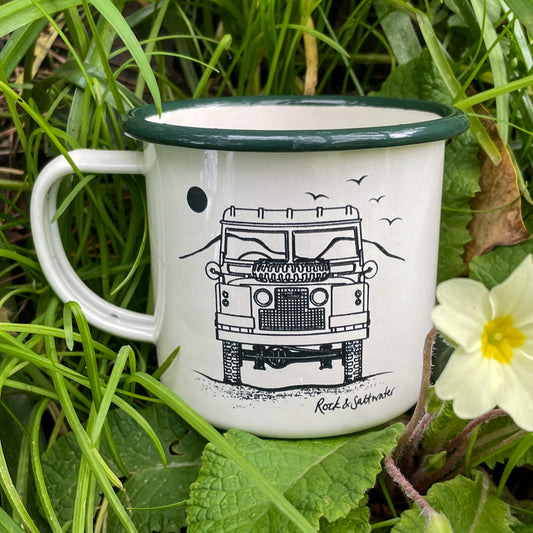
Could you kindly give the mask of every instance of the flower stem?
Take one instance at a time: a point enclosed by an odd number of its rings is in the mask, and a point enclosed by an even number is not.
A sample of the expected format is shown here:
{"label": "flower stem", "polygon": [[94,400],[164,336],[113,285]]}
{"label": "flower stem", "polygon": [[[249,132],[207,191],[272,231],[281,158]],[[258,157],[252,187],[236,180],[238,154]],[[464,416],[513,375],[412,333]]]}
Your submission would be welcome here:
{"label": "flower stem", "polygon": [[444,449],[449,453],[451,453],[442,467],[432,475],[428,477],[424,476],[413,476],[413,480],[422,477],[420,484],[415,483],[422,491],[435,482],[445,477],[458,467],[459,463],[464,460],[465,453],[472,432],[482,424],[490,420],[507,414],[502,409],[496,408],[475,419],[471,420],[463,429]]}
{"label": "flower stem", "polygon": [[528,434],[528,432],[521,430],[511,435],[507,438],[503,440],[496,445],[474,457],[471,462],[472,468],[484,462],[490,456],[497,451],[503,451],[507,447],[513,446],[515,442]]}
{"label": "flower stem", "polygon": [[402,469],[406,474],[408,476],[414,472],[416,467],[415,460],[416,453],[427,429],[432,420],[436,417],[434,414],[426,412],[420,419],[406,442],[402,458]]}
{"label": "flower stem", "polygon": [[496,408],[470,421],[457,436],[448,443],[444,448],[447,451],[451,451],[458,447],[465,448],[472,431],[483,423],[495,418],[506,415],[505,411],[499,408]]}
{"label": "flower stem", "polygon": [[405,430],[399,439],[396,447],[393,451],[393,457],[397,462],[401,457],[412,440],[412,436],[418,424],[424,416],[426,400],[430,382],[432,357],[432,350],[437,332],[436,328],[432,327],[426,337],[423,352],[423,363],[422,376],[418,401],[412,416],[407,425]]}
{"label": "flower stem", "polygon": [[404,494],[417,505],[424,512],[429,516],[436,511],[432,507],[420,494],[406,478],[396,465],[391,455],[390,455],[385,458],[385,468],[390,476],[399,486]]}

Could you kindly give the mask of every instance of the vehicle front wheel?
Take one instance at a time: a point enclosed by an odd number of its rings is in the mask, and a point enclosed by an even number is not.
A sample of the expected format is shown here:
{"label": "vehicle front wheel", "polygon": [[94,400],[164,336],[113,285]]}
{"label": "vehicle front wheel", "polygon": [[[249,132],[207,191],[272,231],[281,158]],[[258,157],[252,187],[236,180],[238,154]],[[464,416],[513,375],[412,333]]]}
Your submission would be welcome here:
{"label": "vehicle front wheel", "polygon": [[354,382],[362,378],[362,345],[363,341],[360,339],[342,343],[342,361],[344,368],[344,383],[346,384]]}
{"label": "vehicle front wheel", "polygon": [[231,384],[241,384],[241,374],[242,352],[242,348],[240,343],[227,341],[223,341],[223,364],[224,382]]}

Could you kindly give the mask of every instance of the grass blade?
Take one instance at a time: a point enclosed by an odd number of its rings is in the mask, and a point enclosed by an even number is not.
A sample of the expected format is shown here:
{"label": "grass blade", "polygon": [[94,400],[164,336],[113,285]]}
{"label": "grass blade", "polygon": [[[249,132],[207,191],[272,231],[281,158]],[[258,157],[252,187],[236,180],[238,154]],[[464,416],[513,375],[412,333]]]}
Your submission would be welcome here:
{"label": "grass blade", "polygon": [[41,425],[42,418],[48,406],[49,400],[45,399],[40,402],[34,409],[32,416],[31,427],[31,460],[33,472],[37,490],[37,494],[48,523],[51,528],[53,533],[62,533],[62,529],[54,510],[45,484],[40,457],[40,449],[39,445]]}
{"label": "grass blade", "polygon": [[130,355],[133,352],[130,346],[123,346],[119,351],[117,357],[100,403],[97,415],[92,424],[88,433],[94,444],[98,440],[106,422],[106,418],[119,382],[122,377],[122,373]]}
{"label": "grass blade", "polygon": [[512,454],[508,460],[501,477],[497,490],[498,496],[502,496],[501,495],[504,489],[507,481],[514,468],[515,468],[520,460],[533,446],[533,433],[530,433],[525,436],[515,449]]}
{"label": "grass blade", "polygon": [[[145,50],[145,55],[148,57],[152,57],[152,52],[153,52],[157,37],[161,31],[161,27],[169,6],[170,0],[164,0],[158,5],[156,18],[151,28],[149,38]],[[142,98],[145,85],[145,81],[144,77],[139,77],[135,91],[135,95],[139,98]]]}
{"label": "grass blade", "polygon": [[137,64],[141,74],[145,81],[154,101],[156,108],[161,112],[161,97],[155,76],[151,67],[150,63],[136,37],[132,30],[113,3],[106,0],[91,0],[91,2],[106,19],[113,28],[124,43]]}
{"label": "grass blade", "polygon": [[[421,12],[417,12],[416,17],[421,31],[429,51],[436,66],[450,94],[454,98],[460,93],[462,89],[451,68],[441,48],[432,26],[427,16]],[[498,165],[501,158],[499,151],[478,118],[472,115],[470,118],[471,123],[470,128],[472,133],[480,145],[494,164]],[[472,110],[466,109],[467,112]]]}
{"label": "grass blade", "polygon": [[46,20],[37,20],[32,23],[18,29],[7,41],[5,45],[0,52],[0,63],[2,63],[6,77],[10,77],[16,67],[21,61],[23,57],[36,40],[47,24]]}
{"label": "grass blade", "polygon": [[207,68],[204,71],[199,81],[195,91],[193,95],[193,99],[199,97],[204,91],[210,76],[215,69],[215,66],[224,52],[226,50],[230,47],[232,39],[231,35],[224,35],[220,41],[213,54]]}
{"label": "grass blade", "polygon": [[4,509],[0,508],[0,529],[1,533],[26,533],[26,530],[22,529],[11,517]]}
{"label": "grass blade", "polygon": [[276,507],[292,521],[302,532],[315,533],[315,529],[286,498],[283,494],[278,491],[261,473],[256,467],[251,464],[210,424],[175,394],[148,374],[138,372],[128,379],[140,384],[161,400],[172,409],[199,433],[216,446],[245,473],[251,477],[258,487]]}
{"label": "grass blade", "polygon": [[344,58],[348,58],[349,56],[348,52],[337,42],[333,39],[325,35],[321,32],[307,26],[298,24],[294,24],[290,23],[292,24],[287,24],[287,29],[293,29],[302,32],[307,33],[319,40],[322,41],[332,48],[337,52]]}
{"label": "grass blade", "polygon": [[[26,25],[41,19],[42,15],[40,9],[33,4],[32,0],[11,0],[0,7],[0,36],[4,36]],[[65,9],[77,6],[81,4],[81,0],[43,0],[39,2],[40,7],[50,14],[54,14]]]}
{"label": "grass blade", "polygon": [[[486,4],[482,4],[480,0],[470,0],[476,16],[479,26],[483,28],[483,39],[486,47],[489,52],[489,59],[495,88],[506,85],[507,81],[506,67],[502,48],[497,34],[486,13]],[[508,139],[509,105],[509,99],[507,93],[501,93],[496,98],[496,112],[499,131],[503,141],[507,143]]]}
{"label": "grass blade", "polygon": [[0,80],[0,91],[2,91],[6,97],[6,100],[10,99],[18,104],[42,129],[47,135],[62,155],[68,160],[74,171],[82,180],[83,178],[70,156],[58,138],[50,124],[26,102],[8,85]]}
{"label": "grass blade", "polygon": [[533,75],[530,75],[507,83],[503,86],[495,87],[466,98],[460,100],[454,103],[455,106],[463,109],[467,109],[473,106],[493,99],[504,93],[508,93],[528,87],[533,83]]}
{"label": "grass blade", "polygon": [[[137,531],[129,515],[120,502],[110,482],[122,489],[122,484],[105,463],[86,432],[71,400],[63,374],[56,370],[52,374],[52,379],[67,420],[75,436],[83,456],[89,465],[109,503],[124,528],[132,533]],[[53,338],[47,337],[45,341],[46,350],[49,358],[55,365],[59,364],[55,344]],[[47,321],[52,322],[58,300],[54,300],[47,313]]]}
{"label": "grass blade", "polygon": [[[0,484],[5,494],[15,513],[19,516],[27,530],[31,533],[39,533],[39,531],[23,503],[12,479],[7,464],[5,454],[0,440]],[[4,358],[0,370],[0,393],[2,390],[5,382],[18,362],[16,358]]]}

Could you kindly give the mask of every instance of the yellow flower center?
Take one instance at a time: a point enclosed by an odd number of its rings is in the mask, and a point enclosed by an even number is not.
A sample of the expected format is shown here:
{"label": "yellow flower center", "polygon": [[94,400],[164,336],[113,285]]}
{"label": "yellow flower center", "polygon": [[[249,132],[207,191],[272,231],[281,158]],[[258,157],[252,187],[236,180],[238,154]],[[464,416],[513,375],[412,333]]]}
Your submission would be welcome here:
{"label": "yellow flower center", "polygon": [[525,342],[525,335],[518,329],[513,327],[513,316],[505,315],[496,318],[490,321],[485,325],[481,338],[481,349],[483,356],[491,359],[495,359],[501,363],[509,364],[513,356],[512,349],[519,347]]}

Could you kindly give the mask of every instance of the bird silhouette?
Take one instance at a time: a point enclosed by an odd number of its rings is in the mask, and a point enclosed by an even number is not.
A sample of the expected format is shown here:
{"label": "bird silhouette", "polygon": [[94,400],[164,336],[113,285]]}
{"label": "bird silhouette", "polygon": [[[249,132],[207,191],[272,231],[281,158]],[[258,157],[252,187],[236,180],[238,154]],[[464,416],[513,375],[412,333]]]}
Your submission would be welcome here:
{"label": "bird silhouette", "polygon": [[380,218],[381,221],[387,221],[390,227],[394,222],[400,220],[398,221],[404,220],[400,217],[396,217],[392,219],[386,218]]}
{"label": "bird silhouette", "polygon": [[357,184],[358,185],[360,185],[363,180],[367,177],[368,177],[368,175],[364,175],[359,178],[353,178],[345,180],[348,182],[353,182]]}
{"label": "bird silhouette", "polygon": [[311,192],[305,192],[305,194],[310,195],[313,199],[315,201],[321,198],[329,199],[329,197],[327,195],[323,194],[315,194]]}
{"label": "bird silhouette", "polygon": [[380,196],[375,198],[371,198],[370,197],[369,202],[374,201],[377,203],[379,203],[385,196],[386,195],[382,195]]}

